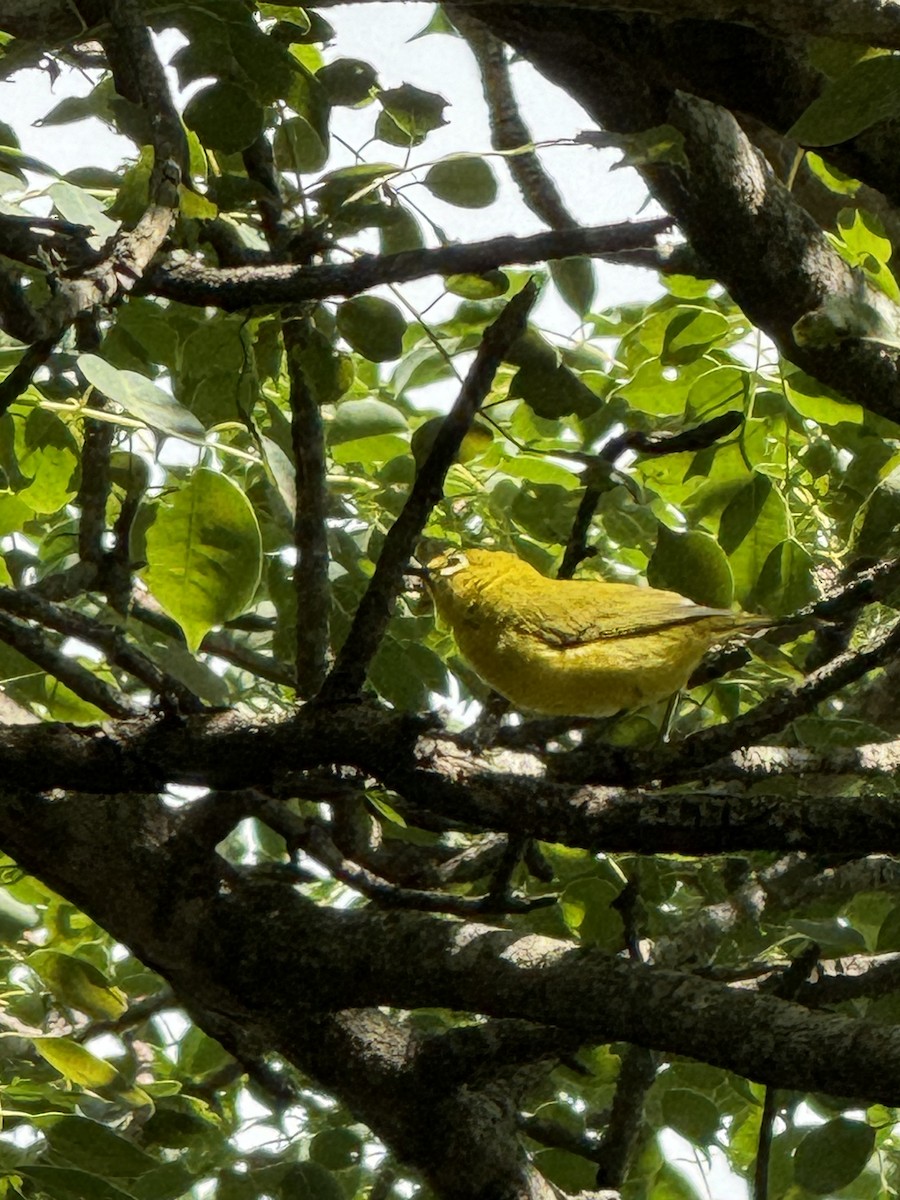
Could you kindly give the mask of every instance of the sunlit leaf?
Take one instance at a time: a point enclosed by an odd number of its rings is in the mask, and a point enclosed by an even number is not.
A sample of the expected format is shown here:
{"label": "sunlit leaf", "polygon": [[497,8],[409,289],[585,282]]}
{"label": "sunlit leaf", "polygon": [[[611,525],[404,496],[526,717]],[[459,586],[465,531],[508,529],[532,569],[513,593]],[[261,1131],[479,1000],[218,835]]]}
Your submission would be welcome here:
{"label": "sunlit leaf", "polygon": [[196,650],[207,631],[244,611],[255,593],[262,567],[262,547],[258,523],[252,508],[242,490],[220,473],[202,469],[195,471],[183,487],[167,493],[149,506],[148,520],[141,550],[146,563],[141,575],[160,604],[182,626],[190,649]]}
{"label": "sunlit leaf", "polygon": [[144,376],[132,371],[120,370],[95,354],[81,354],[77,363],[88,382],[117,403],[128,413],[161,432],[176,436],[203,437],[204,428],[196,418],[170,395]]}
{"label": "sunlit leaf", "polygon": [[92,1089],[106,1087],[117,1079],[118,1073],[112,1065],[97,1057],[73,1040],[65,1037],[34,1037],[32,1041],[38,1053],[71,1083],[77,1086]]}

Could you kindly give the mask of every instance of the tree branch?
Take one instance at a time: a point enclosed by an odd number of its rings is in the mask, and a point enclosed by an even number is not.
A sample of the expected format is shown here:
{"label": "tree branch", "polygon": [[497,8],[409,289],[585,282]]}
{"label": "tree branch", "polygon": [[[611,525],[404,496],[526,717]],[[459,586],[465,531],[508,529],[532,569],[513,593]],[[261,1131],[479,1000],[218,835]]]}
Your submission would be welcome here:
{"label": "tree branch", "polygon": [[[197,871],[173,871],[166,857],[176,816],[152,796],[124,808],[115,796],[47,800],[8,791],[0,802],[0,842],[17,862],[73,901],[172,983],[177,993],[256,1030],[265,1042],[316,1075],[330,1062],[333,1075],[322,1082],[347,1096],[355,1072],[366,1069],[358,1055],[327,1055],[310,1062],[309,1028],[333,1009],[433,1006],[546,1024],[584,1040],[623,1040],[664,1052],[693,1056],[772,1086],[834,1094],[894,1105],[900,1102],[900,1030],[869,1021],[810,1011],[772,995],[734,988],[667,969],[632,963],[563,941],[414,913],[324,909],[288,885],[237,878],[221,889],[214,856]],[[279,988],[259,990],[260,975],[279,979]],[[47,858],[46,845],[66,845],[68,853]],[[100,856],[108,868],[102,874],[90,869]]]}
{"label": "tree branch", "polygon": [[537,295],[536,285],[530,280],[485,331],[475,359],[454,405],[441,427],[426,460],[419,471],[403,509],[387,534],[375,573],[359,605],[346,640],[320,695],[322,700],[330,702],[357,694],[389,622],[392,605],[402,586],[403,572],[415,550],[417,541],[433,507],[442,497],[444,479],[481,405],[487,396],[498,368],[512,345],[524,332],[529,314]]}
{"label": "tree branch", "polygon": [[[514,93],[506,56],[506,47],[470,12],[462,5],[449,7],[449,16],[469,45],[479,69],[490,124],[492,148],[500,151],[519,150],[531,144],[532,136],[521,115]],[[536,151],[528,151],[507,156],[506,163],[525,203],[550,229],[572,229],[577,223],[568,211],[554,181],[544,169]]]}
{"label": "tree branch", "polygon": [[296,603],[296,678],[298,695],[305,700],[319,692],[326,674],[329,645],[329,619],[331,600],[328,576],[329,560],[326,517],[327,505],[324,426],[318,404],[309,385],[302,363],[302,354],[310,335],[310,319],[295,312],[285,314],[283,332],[290,385],[291,433],[296,483],[294,522],[294,544],[296,557],[293,574]]}
{"label": "tree branch", "polygon": [[893,304],[886,305],[828,242],[823,232],[771,172],[728,112],[696,96],[673,90],[672,81],[633,71],[634,55],[626,56],[628,26],[623,26],[610,44],[587,37],[573,10],[557,10],[551,37],[538,10],[523,6],[479,6],[479,17],[579,100],[606,129],[626,134],[667,123],[683,135],[684,162],[660,162],[641,168],[655,196],[674,217],[696,254],[708,264],[749,318],[772,338],[785,356],[846,396],[885,416],[897,416],[898,353],[851,336],[823,346],[796,345],[792,328],[802,318],[817,311],[826,299],[871,303],[891,327],[900,327],[900,315]]}
{"label": "tree branch", "polygon": [[190,263],[158,266],[142,283],[140,290],[187,304],[218,307],[228,312],[262,304],[289,304],[338,296],[352,297],[381,284],[406,282],[436,274],[479,273],[505,265],[536,262],[582,254],[602,257],[609,253],[651,245],[657,235],[671,228],[672,222],[665,218],[617,225],[544,233],[522,238],[502,237],[479,243],[406,251],[391,255],[362,255],[351,263],[309,266],[290,264],[220,269]]}

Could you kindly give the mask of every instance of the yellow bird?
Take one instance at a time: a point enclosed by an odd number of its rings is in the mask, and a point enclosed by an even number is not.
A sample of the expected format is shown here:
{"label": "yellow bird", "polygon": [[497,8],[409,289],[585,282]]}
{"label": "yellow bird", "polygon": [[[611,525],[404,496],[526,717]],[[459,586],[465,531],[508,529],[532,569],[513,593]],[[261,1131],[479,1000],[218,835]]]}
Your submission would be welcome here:
{"label": "yellow bird", "polygon": [[473,549],[443,551],[428,562],[425,574],[437,611],[454,634],[459,650],[485,682],[521,709],[555,715],[601,717],[666,699],[684,686],[708,648],[737,634],[772,624],[768,619],[738,611],[700,606],[677,593],[619,583],[548,579],[512,553]]}

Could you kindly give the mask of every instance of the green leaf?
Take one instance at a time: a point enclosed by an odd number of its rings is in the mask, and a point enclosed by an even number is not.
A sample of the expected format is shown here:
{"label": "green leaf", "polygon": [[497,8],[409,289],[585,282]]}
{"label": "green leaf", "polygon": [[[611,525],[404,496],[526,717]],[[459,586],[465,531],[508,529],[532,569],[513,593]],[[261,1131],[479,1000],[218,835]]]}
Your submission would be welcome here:
{"label": "green leaf", "polygon": [[305,117],[297,116],[284,120],[277,128],[274,140],[274,153],[276,165],[282,170],[306,173],[318,170],[327,162],[328,149],[320,134]]}
{"label": "green leaf", "polygon": [[99,238],[105,239],[115,233],[118,227],[117,223],[109,218],[102,204],[87,191],[68,182],[58,181],[49,187],[48,192],[56,209],[65,220],[92,228]]}
{"label": "green leaf", "polygon": [[196,1176],[179,1161],[171,1161],[131,1181],[129,1185],[129,1194],[137,1200],[179,1200],[189,1194],[191,1187],[196,1181]]}
{"label": "green leaf", "polygon": [[900,906],[893,908],[885,917],[878,931],[875,949],[878,954],[900,951]]}
{"label": "green leaf", "polygon": [[93,963],[81,958],[50,949],[41,949],[32,953],[27,960],[29,966],[37,972],[46,983],[58,1001],[99,1020],[119,1018],[127,1007],[126,997],[120,989],[111,985],[103,974]]}
{"label": "green leaf", "polygon": [[279,1194],[287,1200],[345,1200],[345,1194],[336,1177],[320,1164],[312,1161],[291,1164],[284,1176]]}
{"label": "green leaf", "polygon": [[369,101],[372,89],[377,85],[377,73],[371,64],[362,60],[349,58],[341,58],[321,68],[317,73],[316,77],[330,103],[335,105],[355,107]]}
{"label": "green leaf", "polygon": [[312,328],[304,331],[301,344],[290,349],[292,356],[299,366],[317,404],[322,405],[334,403],[351,387],[354,377],[354,368],[350,356],[335,350],[330,340],[318,329]]}
{"label": "green leaf", "polygon": [[250,86],[256,99],[262,104],[271,104],[288,96],[293,84],[297,63],[285,46],[277,39],[270,37],[256,26],[247,14],[245,19],[231,23],[228,30],[228,42],[231,52]]}
{"label": "green leaf", "polygon": [[[789,929],[818,944],[824,957],[837,957],[850,954],[864,953],[867,949],[865,940],[861,934],[841,919],[835,917],[818,920],[791,918],[786,923]],[[841,745],[836,739],[829,738],[829,745]]]}
{"label": "green leaf", "polygon": [[784,499],[767,476],[756,473],[747,484],[741,486],[723,510],[719,527],[718,542],[729,558],[735,581],[735,593],[739,603],[746,604],[758,580],[769,554],[791,534],[789,513]]}
{"label": "green leaf", "polygon": [[407,250],[420,249],[424,243],[421,227],[413,215],[405,208],[398,205],[386,207],[379,222],[380,254],[385,255],[398,253]]}
{"label": "green leaf", "polygon": [[[466,463],[482,455],[493,443],[493,433],[490,427],[476,420],[472,425],[463,440],[455,460],[461,463]],[[428,420],[415,429],[411,441],[411,450],[418,468],[422,467],[432,448],[438,434],[444,423],[445,417],[439,416]]]}
{"label": "green leaf", "polygon": [[75,1167],[94,1175],[133,1178],[159,1168],[160,1163],[133,1144],[96,1121],[77,1116],[67,1116],[48,1127],[46,1137],[53,1152]]}
{"label": "green leaf", "polygon": [[900,521],[900,465],[896,465],[878,484],[867,498],[855,516],[852,528],[852,543],[856,554],[881,558],[894,553]]}
{"label": "green leaf", "polygon": [[424,185],[435,197],[458,207],[469,208],[480,208],[488,206],[496,199],[498,187],[496,178],[491,167],[484,159],[464,154],[449,157],[436,163],[428,170],[423,181]]}
{"label": "green leaf", "polygon": [[862,209],[850,208],[841,210],[838,216],[837,224],[841,239],[846,247],[862,262],[869,254],[878,262],[886,265],[890,262],[893,252],[892,244],[880,219],[874,214]]}
{"label": "green leaf", "polygon": [[580,256],[554,260],[549,263],[550,275],[562,298],[578,317],[582,317],[589,311],[594,300],[596,289],[596,282],[592,259]]}
{"label": "green leaf", "polygon": [[426,25],[407,41],[412,42],[431,34],[445,34],[459,37],[455,28],[449,20],[441,5],[435,5],[433,13]]}
{"label": "green leaf", "polygon": [[141,573],[152,594],[184,631],[189,648],[196,652],[206,632],[245,611],[255,593],[262,569],[262,543],[256,516],[244,492],[222,474],[206,469],[195,470],[185,486],[168,493],[147,507],[149,520],[144,537],[143,555],[148,563]]}
{"label": "green leaf", "polygon": [[132,371],[120,370],[96,354],[80,354],[77,365],[89,383],[118,404],[129,414],[162,433],[180,437],[203,438],[205,430],[196,417],[171,396],[143,375]]}
{"label": "green leaf", "polygon": [[359,1134],[349,1128],[335,1128],[322,1131],[313,1138],[309,1146],[309,1159],[331,1171],[342,1170],[356,1165],[360,1160],[364,1143]]}
{"label": "green leaf", "polygon": [[815,562],[811,554],[795,539],[791,537],[773,548],[766,560],[753,593],[751,608],[779,615],[785,615],[796,611],[819,598],[815,582]]}
{"label": "green leaf", "polygon": [[399,358],[403,349],[402,341],[406,328],[406,322],[397,306],[379,297],[361,296],[349,300],[340,305],[337,314],[337,330],[354,350],[373,362],[382,362]]}
{"label": "green leaf", "polygon": [[656,546],[647,566],[647,580],[651,587],[675,591],[699,604],[713,607],[730,608],[734,597],[734,578],[725,552],[712,536],[697,530],[676,532],[660,524]]}
{"label": "green leaf", "polygon": [[565,888],[560,901],[563,918],[568,927],[582,942],[600,945],[611,952],[615,952],[622,948],[624,930],[621,914],[612,906],[619,893],[619,889],[607,881],[595,878],[582,878],[574,881]]}
{"label": "green leaf", "polygon": [[466,299],[475,300],[481,300],[490,299],[507,293],[510,285],[508,277],[500,270],[486,272],[482,274],[456,274],[445,277],[445,285],[449,291]]}
{"label": "green leaf", "polygon": [[0,145],[0,170],[10,173],[24,182],[25,178],[24,172],[27,171],[58,178],[60,174],[53,167],[34,157],[24,152],[16,146]]}
{"label": "green leaf", "polygon": [[817,1195],[828,1195],[852,1183],[863,1171],[874,1149],[875,1129],[861,1122],[840,1117],[810,1131],[798,1145],[794,1158],[795,1179],[798,1184]]}
{"label": "green leaf", "polygon": [[389,163],[361,163],[353,166],[339,169],[324,175],[312,193],[315,197],[321,210],[334,216],[342,206],[378,190],[383,182],[392,178],[398,171],[397,165]]}
{"label": "green leaf", "polygon": [[16,1167],[16,1173],[35,1183],[39,1191],[53,1200],[132,1200],[129,1194],[93,1173],[73,1169],[41,1165]]}
{"label": "green leaf", "polygon": [[84,120],[89,117],[95,117],[110,125],[114,124],[109,102],[115,94],[115,87],[111,76],[105,76],[86,96],[66,96],[46,115],[35,122],[38,127],[60,125]]}
{"label": "green leaf", "polygon": [[[390,121],[389,125],[382,127],[380,121],[376,133],[385,140],[391,140],[384,137],[385,132],[392,134],[391,127],[399,133],[399,139],[391,143],[407,146],[420,144],[429,132],[448,123],[443,114],[448,102],[440,95],[426,91],[409,84],[404,84],[399,87],[381,92],[378,99]],[[395,132],[392,137],[398,138]]]}
{"label": "green leaf", "polygon": [[335,418],[328,427],[328,441],[330,445],[400,431],[405,431],[408,427],[405,418],[395,407],[373,397],[362,400],[348,400],[338,406]]}
{"label": "green leaf", "polygon": [[635,167],[650,166],[657,163],[664,163],[688,169],[689,164],[684,148],[684,135],[674,126],[666,124],[634,133],[614,136],[609,139],[620,146],[624,152],[622,160],[614,165],[616,169],[631,166]]}
{"label": "green leaf", "polygon": [[714,368],[701,375],[690,387],[685,410],[685,418],[688,423],[699,422],[732,410],[744,411],[747,407],[752,377],[746,369],[728,365]]}
{"label": "green leaf", "polygon": [[262,132],[264,124],[263,108],[241,87],[231,82],[217,82],[200,90],[187,103],[183,116],[185,124],[197,134],[206,147],[229,154],[237,153],[251,145]]}
{"label": "green leaf", "polygon": [[825,88],[787,132],[786,136],[804,146],[829,146],[849,140],[879,121],[888,120],[900,113],[900,56],[880,55],[856,63]]}
{"label": "green leaf", "polygon": [[662,1100],[662,1112],[665,1123],[695,1145],[705,1146],[713,1143],[722,1121],[722,1116],[716,1104],[704,1094],[684,1088],[669,1088],[664,1094]]}
{"label": "green leaf", "polygon": [[842,195],[852,196],[858,192],[861,185],[859,181],[845,174],[831,164],[826,162],[818,155],[811,151],[806,154],[805,159],[806,164],[814,175],[832,191]]}
{"label": "green leaf", "polygon": [[179,183],[178,189],[179,203],[179,213],[187,219],[206,220],[214,219],[218,214],[218,207],[205,196]]}
{"label": "green leaf", "polygon": [[588,417],[600,407],[601,401],[569,368],[553,362],[547,363],[535,360],[525,363],[517,372],[510,386],[509,398],[522,398],[538,416],[554,421],[570,413],[580,417]]}
{"label": "green leaf", "polygon": [[708,351],[711,346],[726,339],[731,329],[731,324],[725,316],[712,310],[700,308],[679,312],[667,326],[660,357],[663,362],[669,364],[680,364],[693,362]]}
{"label": "green leaf", "polygon": [[593,1190],[596,1178],[596,1166],[581,1156],[559,1149],[540,1149],[533,1155],[534,1162],[542,1174],[566,1194],[575,1195]]}
{"label": "green leaf", "polygon": [[847,402],[838,395],[804,372],[798,370],[794,370],[784,376],[784,393],[794,410],[803,417],[823,426],[832,426],[846,422],[862,423],[864,414],[862,405]]}
{"label": "green leaf", "polygon": [[14,450],[18,471],[25,485],[17,488],[17,499],[37,513],[54,513],[64,506],[77,490],[79,471],[79,457],[76,442],[65,423],[52,413],[39,409],[32,409],[23,417],[18,411],[14,415]]}
{"label": "green leaf", "polygon": [[68,1038],[60,1037],[35,1037],[31,1039],[37,1051],[51,1066],[62,1074],[68,1081],[76,1086],[92,1090],[108,1086],[118,1078],[118,1071],[110,1064],[92,1054],[82,1046]]}

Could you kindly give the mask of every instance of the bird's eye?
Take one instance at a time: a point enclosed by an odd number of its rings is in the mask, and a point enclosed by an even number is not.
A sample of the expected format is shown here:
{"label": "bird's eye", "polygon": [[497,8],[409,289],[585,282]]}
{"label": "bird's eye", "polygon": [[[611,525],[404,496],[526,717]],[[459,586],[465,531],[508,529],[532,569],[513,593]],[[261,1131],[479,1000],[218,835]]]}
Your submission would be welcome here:
{"label": "bird's eye", "polygon": [[451,576],[468,566],[468,560],[465,554],[461,552],[453,552],[447,554],[444,565],[440,570],[440,574],[446,576]]}

